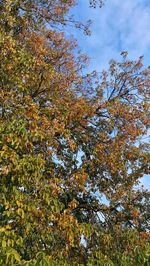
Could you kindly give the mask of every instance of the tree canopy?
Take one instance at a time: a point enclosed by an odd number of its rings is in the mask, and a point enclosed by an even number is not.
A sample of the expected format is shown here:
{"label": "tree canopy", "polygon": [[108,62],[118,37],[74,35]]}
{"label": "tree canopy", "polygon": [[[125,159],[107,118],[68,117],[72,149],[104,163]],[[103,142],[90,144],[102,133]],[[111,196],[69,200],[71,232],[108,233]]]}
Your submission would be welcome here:
{"label": "tree canopy", "polygon": [[[68,39],[65,35],[65,25],[71,24],[89,34],[89,26],[76,21],[68,13],[71,7],[76,4],[74,0],[41,0],[35,1],[13,0],[2,0],[0,4],[0,133],[0,259],[0,265],[84,265],[91,266],[100,265],[121,266],[150,265],[149,234],[150,225],[149,221],[150,215],[149,192],[139,185],[140,178],[145,174],[149,174],[149,148],[148,144],[149,108],[150,69],[143,66],[141,57],[134,61],[129,60],[127,52],[122,52],[120,62],[111,59],[108,70],[101,73],[94,72],[87,74],[83,74],[88,61],[87,56],[82,54],[76,41],[72,38]],[[96,1],[90,1],[91,6],[96,7]]]}

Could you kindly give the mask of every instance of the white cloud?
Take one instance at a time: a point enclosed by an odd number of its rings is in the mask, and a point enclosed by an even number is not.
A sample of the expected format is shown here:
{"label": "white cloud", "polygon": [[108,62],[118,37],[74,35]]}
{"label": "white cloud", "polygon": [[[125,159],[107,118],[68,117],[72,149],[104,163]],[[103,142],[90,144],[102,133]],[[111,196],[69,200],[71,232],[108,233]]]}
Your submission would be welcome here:
{"label": "white cloud", "polygon": [[124,1],[118,0],[107,0],[105,6],[101,9],[95,9],[95,10],[88,8],[88,0],[81,0],[78,7],[76,9],[76,14],[79,19],[86,20],[90,18],[93,20],[92,33],[92,37],[86,37],[78,32],[74,32],[76,36],[79,41],[81,48],[90,55],[91,61],[90,69],[95,68],[102,69],[103,66],[107,66],[108,61],[112,58],[119,58],[119,53],[123,50],[127,50],[131,58],[136,58],[141,55],[145,54],[145,62],[148,66],[148,59],[150,47],[150,4],[149,0],[128,0]]}

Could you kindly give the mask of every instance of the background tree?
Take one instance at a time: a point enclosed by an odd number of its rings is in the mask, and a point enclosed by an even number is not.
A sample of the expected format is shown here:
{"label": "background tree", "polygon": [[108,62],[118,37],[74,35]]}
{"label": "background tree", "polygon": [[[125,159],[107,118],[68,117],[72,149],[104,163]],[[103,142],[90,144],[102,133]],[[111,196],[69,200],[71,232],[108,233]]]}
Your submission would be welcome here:
{"label": "background tree", "polygon": [[129,61],[126,51],[122,53],[122,62],[111,61],[109,70],[99,75],[95,72],[83,76],[82,71],[88,60],[79,50],[75,40],[66,38],[62,27],[68,23],[80,28],[89,33],[87,25],[76,22],[74,18],[68,16],[68,11],[75,3],[69,0],[48,1],[16,1],[6,0],[0,2],[0,24],[1,28],[0,37],[0,113],[1,117],[0,130],[0,191],[1,195],[0,202],[0,265],[129,265],[148,265],[149,253],[148,245],[149,241],[149,196],[147,190],[135,188],[142,176],[149,173],[148,161],[149,157],[147,139],[149,105],[148,104],[149,82],[149,69],[143,69],[141,57],[135,62]]}

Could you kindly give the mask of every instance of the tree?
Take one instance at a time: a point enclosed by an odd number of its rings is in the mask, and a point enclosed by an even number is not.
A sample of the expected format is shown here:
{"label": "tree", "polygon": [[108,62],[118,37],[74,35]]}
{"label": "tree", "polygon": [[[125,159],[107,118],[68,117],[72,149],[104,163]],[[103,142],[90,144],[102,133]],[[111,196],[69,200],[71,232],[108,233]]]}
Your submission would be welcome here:
{"label": "tree", "polygon": [[148,265],[149,253],[149,212],[148,191],[135,188],[142,176],[149,173],[148,162],[149,156],[146,138],[148,127],[148,117],[149,69],[144,69],[141,58],[134,62],[129,60],[126,51],[122,53],[122,62],[111,61],[109,70],[100,75],[95,72],[83,76],[82,70],[87,61],[87,57],[81,54],[74,39],[67,39],[61,27],[68,23],[72,23],[88,32],[87,25],[79,24],[72,18],[68,17],[68,10],[74,5],[74,1],[66,0],[50,1],[16,1],[6,0],[0,2],[0,24],[1,28],[0,37],[0,113],[1,117],[0,130],[0,191],[1,195],[0,202],[0,265],[144,265]]}

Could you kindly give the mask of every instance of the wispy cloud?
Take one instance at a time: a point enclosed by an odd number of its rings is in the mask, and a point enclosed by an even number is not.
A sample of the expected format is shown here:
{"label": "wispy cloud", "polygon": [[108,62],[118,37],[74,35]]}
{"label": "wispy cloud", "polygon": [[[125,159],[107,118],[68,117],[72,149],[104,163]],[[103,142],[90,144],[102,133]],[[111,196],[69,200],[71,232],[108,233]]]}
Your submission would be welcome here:
{"label": "wispy cloud", "polygon": [[95,10],[88,8],[88,4],[89,0],[81,0],[78,7],[75,9],[78,19],[86,20],[90,18],[93,20],[92,33],[92,37],[86,37],[78,32],[74,32],[79,42],[82,49],[90,55],[91,61],[90,68],[102,69],[103,67],[107,66],[108,61],[112,58],[118,58],[119,54],[122,50],[127,50],[131,58],[136,58],[141,55],[145,54],[145,63],[148,65],[150,45],[150,4],[149,0],[128,0],[124,1],[118,0],[107,0],[105,6],[101,9],[95,9]]}

